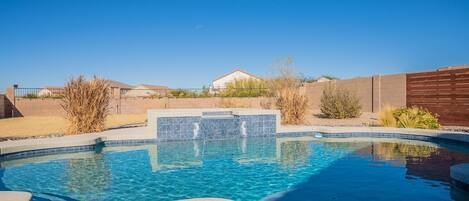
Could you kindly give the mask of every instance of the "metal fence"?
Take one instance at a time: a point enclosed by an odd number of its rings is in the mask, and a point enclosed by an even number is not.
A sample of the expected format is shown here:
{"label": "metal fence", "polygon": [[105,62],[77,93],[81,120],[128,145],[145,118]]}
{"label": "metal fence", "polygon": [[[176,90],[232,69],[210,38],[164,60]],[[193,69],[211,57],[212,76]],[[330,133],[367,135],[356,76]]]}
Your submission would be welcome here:
{"label": "metal fence", "polygon": [[23,98],[62,98],[64,95],[65,90],[62,88],[15,88],[14,91],[14,95],[16,99],[16,97]]}

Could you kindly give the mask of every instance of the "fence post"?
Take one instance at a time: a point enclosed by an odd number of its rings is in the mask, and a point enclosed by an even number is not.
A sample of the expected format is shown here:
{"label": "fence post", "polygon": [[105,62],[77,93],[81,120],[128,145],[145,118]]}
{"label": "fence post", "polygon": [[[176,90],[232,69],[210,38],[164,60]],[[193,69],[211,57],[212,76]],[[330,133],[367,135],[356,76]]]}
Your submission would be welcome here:
{"label": "fence post", "polygon": [[371,100],[372,112],[379,112],[381,107],[381,75],[375,75],[371,77],[372,81],[372,89]]}

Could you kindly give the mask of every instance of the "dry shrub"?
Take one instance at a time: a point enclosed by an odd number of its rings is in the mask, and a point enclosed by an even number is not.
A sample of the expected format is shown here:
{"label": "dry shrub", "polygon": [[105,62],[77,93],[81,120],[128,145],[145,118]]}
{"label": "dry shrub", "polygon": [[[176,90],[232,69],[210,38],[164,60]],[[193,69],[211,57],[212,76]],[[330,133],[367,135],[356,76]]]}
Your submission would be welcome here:
{"label": "dry shrub", "polygon": [[279,109],[281,113],[282,119],[282,123],[287,124],[300,124],[304,123],[305,119],[307,104],[307,99],[303,91],[297,88],[291,89],[293,88],[287,89],[283,89],[277,92],[276,101],[276,105]]}
{"label": "dry shrub", "polygon": [[359,98],[353,93],[345,89],[336,87],[334,84],[328,84],[323,91],[320,104],[320,109],[323,114],[328,118],[340,119],[360,117],[361,113],[361,106]]}
{"label": "dry shrub", "polygon": [[287,124],[300,124],[304,123],[305,119],[308,101],[306,96],[303,90],[301,90],[301,81],[300,77],[291,66],[293,60],[289,58],[278,63],[276,68],[278,75],[272,78],[267,81],[267,85],[271,94],[275,99],[275,106],[279,109],[281,113],[282,123]]}
{"label": "dry shrub", "polygon": [[382,110],[379,112],[378,117],[379,124],[386,127],[397,127],[397,121],[393,114],[395,110],[396,109],[388,105],[385,105]]}
{"label": "dry shrub", "polygon": [[66,119],[70,122],[67,131],[70,134],[74,134],[95,132],[99,132],[105,130],[105,121],[108,114],[108,108],[111,96],[109,86],[107,80],[96,78],[88,82],[83,75],[68,81],[65,88],[65,92],[62,107],[66,113]]}

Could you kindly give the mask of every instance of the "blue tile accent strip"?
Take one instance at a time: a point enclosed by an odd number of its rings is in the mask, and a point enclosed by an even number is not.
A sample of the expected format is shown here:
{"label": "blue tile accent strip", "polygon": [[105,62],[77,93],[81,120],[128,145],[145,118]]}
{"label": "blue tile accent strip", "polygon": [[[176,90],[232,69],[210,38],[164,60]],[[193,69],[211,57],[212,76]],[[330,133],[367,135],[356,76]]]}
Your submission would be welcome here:
{"label": "blue tile accent strip", "polygon": [[[244,133],[248,136],[274,136],[276,131],[276,115],[243,115],[239,116],[236,115],[232,116],[215,118],[193,117],[161,117],[157,119],[157,138],[164,140],[176,140],[199,139],[223,139],[239,137]],[[210,115],[227,115],[224,113],[210,113]]]}

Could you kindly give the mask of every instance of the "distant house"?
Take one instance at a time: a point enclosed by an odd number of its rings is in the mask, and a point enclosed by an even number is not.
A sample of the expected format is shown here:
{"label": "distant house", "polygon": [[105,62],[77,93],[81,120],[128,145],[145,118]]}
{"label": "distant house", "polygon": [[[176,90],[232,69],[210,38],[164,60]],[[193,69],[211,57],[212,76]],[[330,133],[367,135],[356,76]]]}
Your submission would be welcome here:
{"label": "distant house", "polygon": [[37,96],[41,97],[45,97],[60,96],[64,94],[64,89],[63,87],[51,86],[46,86],[38,92]]}
{"label": "distant house", "polygon": [[121,82],[113,80],[107,80],[110,88],[126,89],[130,89],[134,88],[134,86],[126,84],[126,83]]}
{"label": "distant house", "polygon": [[233,82],[234,80],[249,79],[255,79],[262,80],[262,79],[256,76],[241,70],[237,69],[233,71],[217,78],[214,80],[213,81],[211,86],[213,90],[221,89],[225,88],[227,83]]}
{"label": "distant house", "polygon": [[333,80],[327,77],[321,76],[322,77],[317,78],[316,82],[327,82]]}
{"label": "distant house", "polygon": [[135,87],[128,91],[124,94],[123,95],[130,97],[147,97],[153,95],[159,95],[164,96],[168,94],[170,90],[170,88],[166,86],[160,86],[154,85],[142,84]]}

